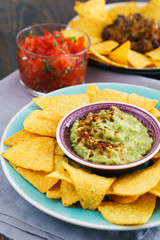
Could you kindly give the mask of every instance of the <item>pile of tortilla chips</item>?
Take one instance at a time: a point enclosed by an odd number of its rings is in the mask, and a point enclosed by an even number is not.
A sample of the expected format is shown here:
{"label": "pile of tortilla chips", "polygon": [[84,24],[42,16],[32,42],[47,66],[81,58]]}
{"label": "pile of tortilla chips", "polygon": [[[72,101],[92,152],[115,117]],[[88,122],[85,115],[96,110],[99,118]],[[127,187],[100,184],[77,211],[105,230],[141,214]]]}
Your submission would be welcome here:
{"label": "pile of tortilla chips", "polygon": [[102,216],[108,221],[115,224],[126,225],[143,224],[148,222],[154,210],[156,202],[156,196],[160,197],[160,151],[155,155],[151,166],[141,170],[136,170],[132,173],[119,176],[108,177],[99,175],[91,172],[91,170],[85,169],[75,163],[66,157],[58,145],[56,139],[56,130],[59,122],[68,112],[76,108],[89,103],[105,101],[117,101],[134,104],[150,112],[160,121],[160,111],[156,108],[157,100],[146,98],[138,95],[134,93],[130,94],[112,89],[107,89],[99,90],[95,84],[88,86],[85,94],[61,95],[57,96],[33,98],[33,101],[42,109],[32,111],[25,119],[23,123],[24,129],[14,134],[4,141],[4,145],[11,146],[1,154],[4,158],[8,160],[12,167],[30,183],[42,193],[46,194],[46,197],[52,199],[61,199],[63,206],[66,207],[73,205],[76,207],[77,201],[83,209],[97,210],[101,212]]}
{"label": "pile of tortilla chips", "polygon": [[[75,4],[74,9],[78,15],[78,17],[70,21],[70,25],[74,27],[78,28],[82,30],[88,34],[91,40],[91,45],[89,54],[89,58],[95,61],[108,65],[125,68],[134,68],[138,69],[151,68],[160,68],[160,47],[156,49],[145,54],[142,54],[135,51],[131,50],[131,45],[129,41],[127,41],[120,46],[118,42],[111,40],[105,41],[101,38],[101,34],[104,27],[112,23],[116,19],[119,14],[127,16],[133,13],[141,13],[150,18],[153,18],[160,22],[160,0],[152,0],[147,3],[143,7],[139,7],[136,2],[132,1],[121,4],[114,7],[109,10],[106,10],[105,0],[89,0],[86,2],[82,2],[76,1]],[[76,36],[73,30],[71,33]]]}

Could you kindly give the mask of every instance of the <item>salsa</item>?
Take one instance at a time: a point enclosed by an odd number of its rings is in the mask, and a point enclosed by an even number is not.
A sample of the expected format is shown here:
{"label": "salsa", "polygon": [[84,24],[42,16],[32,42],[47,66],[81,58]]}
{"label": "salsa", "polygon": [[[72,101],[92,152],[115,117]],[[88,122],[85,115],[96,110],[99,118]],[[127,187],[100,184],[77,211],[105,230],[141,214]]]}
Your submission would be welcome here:
{"label": "salsa", "polygon": [[22,82],[28,87],[36,91],[46,93],[54,90],[60,88],[73,85],[83,83],[86,71],[88,57],[84,43],[84,36],[78,37],[69,37],[65,38],[60,31],[54,31],[51,33],[44,29],[44,36],[36,36],[30,30],[24,40],[20,40],[18,46],[18,56],[20,75]]}
{"label": "salsa", "polygon": [[136,51],[142,53],[148,52],[159,47],[160,45],[160,23],[154,19],[151,19],[139,13],[135,13],[128,16],[120,15],[114,20],[113,24],[107,26],[103,29],[102,36],[103,40],[114,40],[121,44],[127,41],[128,39],[131,43],[131,49]]}
{"label": "salsa", "polygon": [[136,118],[130,114],[126,113],[122,111],[116,107],[112,106],[109,110],[102,110],[98,113],[89,113],[85,119],[75,121],[71,129],[70,140],[75,151],[79,156],[85,160],[90,161],[95,163],[111,165],[119,165],[129,163],[138,160],[143,157],[152,146],[153,140],[148,133],[148,129]]}

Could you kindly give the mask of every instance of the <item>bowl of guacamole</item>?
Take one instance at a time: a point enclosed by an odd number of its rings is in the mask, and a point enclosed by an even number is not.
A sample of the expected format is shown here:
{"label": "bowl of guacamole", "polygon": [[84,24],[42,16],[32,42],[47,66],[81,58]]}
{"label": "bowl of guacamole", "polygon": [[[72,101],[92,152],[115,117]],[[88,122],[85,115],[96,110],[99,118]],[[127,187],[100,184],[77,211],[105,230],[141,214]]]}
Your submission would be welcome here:
{"label": "bowl of guacamole", "polygon": [[115,102],[101,102],[99,103],[92,103],[76,109],[65,116],[61,121],[57,129],[57,141],[63,152],[71,159],[84,166],[89,168],[115,172],[121,172],[121,171],[134,168],[148,161],[158,152],[160,144],[160,124],[150,113],[136,106],[130,104]]}

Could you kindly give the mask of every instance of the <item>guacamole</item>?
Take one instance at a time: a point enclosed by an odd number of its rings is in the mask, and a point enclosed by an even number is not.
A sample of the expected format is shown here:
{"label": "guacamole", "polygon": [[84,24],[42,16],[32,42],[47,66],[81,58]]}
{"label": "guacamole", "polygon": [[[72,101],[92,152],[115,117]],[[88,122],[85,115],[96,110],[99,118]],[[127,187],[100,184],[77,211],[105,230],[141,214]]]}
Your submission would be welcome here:
{"label": "guacamole", "polygon": [[102,110],[98,113],[89,113],[85,119],[81,120],[76,120],[73,125],[70,131],[70,140],[75,151],[79,156],[85,160],[90,161],[96,163],[110,165],[120,165],[136,161],[145,155],[150,148],[153,142],[152,138],[148,135],[148,129],[136,118],[129,114],[122,111],[116,107],[112,106],[107,110]]}

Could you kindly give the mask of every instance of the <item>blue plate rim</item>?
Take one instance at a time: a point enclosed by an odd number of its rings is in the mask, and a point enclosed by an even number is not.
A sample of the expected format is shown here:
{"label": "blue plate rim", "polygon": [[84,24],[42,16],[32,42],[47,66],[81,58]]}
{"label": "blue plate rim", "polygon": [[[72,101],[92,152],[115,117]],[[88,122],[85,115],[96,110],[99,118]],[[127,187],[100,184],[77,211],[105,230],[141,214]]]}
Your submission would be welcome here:
{"label": "blue plate rim", "polygon": [[[66,217],[62,215],[47,209],[40,204],[36,202],[29,196],[25,193],[23,191],[19,186],[17,186],[15,181],[9,173],[7,165],[7,160],[5,160],[1,155],[1,162],[2,168],[9,182],[12,186],[19,194],[22,197],[31,204],[35,207],[48,214],[49,215],[66,222],[76,225],[88,228],[103,230],[125,231],[132,230],[138,230],[155,227],[160,225],[160,220],[155,222],[151,222],[141,225],[131,226],[127,226],[113,225],[115,224],[108,225],[102,224],[100,225],[92,223],[88,223],[70,218],[71,217]],[[88,83],[86,84],[73,86],[65,88],[66,90],[62,89],[57,90],[45,95],[46,97],[51,96],[58,95],[59,92],[62,92],[68,90],[77,89],[82,87],[85,90],[86,87],[90,85],[95,84],[99,87],[103,89],[103,85],[104,86],[106,87],[111,85],[115,86],[119,86],[132,87],[135,89],[151,90],[159,94],[160,92],[160,91],[152,88],[132,84],[120,83],[108,82],[106,83],[100,82],[96,83]],[[2,136],[1,141],[1,152],[3,151],[4,145],[3,143],[5,139],[5,137],[10,128],[11,124],[15,121],[18,115],[23,113],[23,111],[27,109],[29,107],[35,104],[34,102],[30,102],[18,111],[12,118],[9,122]],[[80,92],[81,94],[81,89],[80,90],[79,94]]]}

